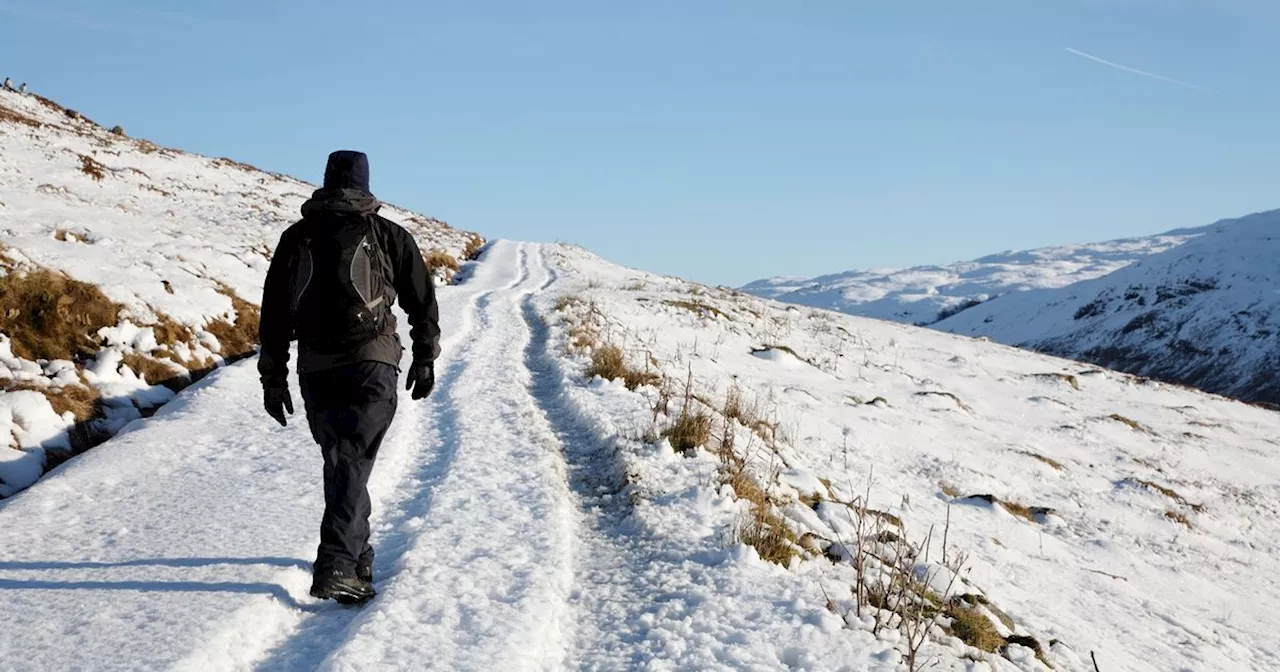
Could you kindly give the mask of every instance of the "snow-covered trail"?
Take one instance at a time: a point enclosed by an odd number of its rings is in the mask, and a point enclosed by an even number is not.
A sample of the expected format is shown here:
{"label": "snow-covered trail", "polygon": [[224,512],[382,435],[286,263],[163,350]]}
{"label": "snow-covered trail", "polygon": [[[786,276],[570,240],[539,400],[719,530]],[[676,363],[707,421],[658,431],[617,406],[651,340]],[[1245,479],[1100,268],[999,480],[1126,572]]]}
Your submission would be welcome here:
{"label": "snow-covered trail", "polygon": [[439,291],[445,336],[436,392],[427,404],[403,399],[371,482],[379,598],[361,610],[315,601],[306,595],[321,503],[320,459],[299,413],[287,429],[275,428],[260,410],[260,391],[252,360],[216,373],[155,417],[50,475],[34,488],[0,505],[0,612],[21,616],[0,632],[0,661],[17,669],[365,669],[391,666],[445,669],[561,667],[573,645],[571,618],[577,505],[567,480],[563,453],[526,364],[546,343],[534,342],[538,325],[526,299],[552,281],[540,247],[500,241],[492,246],[467,283]]}

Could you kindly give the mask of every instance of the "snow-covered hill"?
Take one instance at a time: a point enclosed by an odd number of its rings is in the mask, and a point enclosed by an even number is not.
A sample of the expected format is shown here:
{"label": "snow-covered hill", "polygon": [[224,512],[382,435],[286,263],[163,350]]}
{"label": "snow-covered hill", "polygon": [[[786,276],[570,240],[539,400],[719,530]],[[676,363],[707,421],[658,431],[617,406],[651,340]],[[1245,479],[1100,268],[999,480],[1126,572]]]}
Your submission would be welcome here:
{"label": "snow-covered hill", "polygon": [[1280,403],[1280,258],[1280,210],[1214,224],[1183,244],[1151,256],[1104,277],[1059,288],[1007,294],[933,325],[936,329],[992,339],[1252,401]]}
{"label": "snow-covered hill", "polygon": [[853,271],[810,278],[775,278],[757,281],[742,287],[743,291],[767,298],[881,319],[920,325],[932,324],[948,314],[1004,294],[1025,290],[1055,288],[1106,275],[1145,257],[1165,251],[1203,233],[1205,229],[1184,229],[1160,235],[1081,245],[1049,247],[1035,250],[999,253],[971,261],[942,266],[923,266],[904,269]]}
{"label": "snow-covered hill", "polygon": [[[281,231],[299,218],[298,208],[315,187],[285,176],[267,173],[229,159],[212,159],[165,148],[112,131],[41,97],[0,92],[0,498],[29,485],[47,465],[47,451],[57,460],[101,440],[168,399],[194,376],[222,362],[252,352],[256,339],[256,305],[271,251]],[[388,207],[383,213],[409,227],[423,249],[445,264],[476,251],[479,238],[431,219]]]}
{"label": "snow-covered hill", "polygon": [[321,495],[320,458],[299,416],[284,429],[262,416],[252,360],[218,370],[156,415],[0,505],[0,611],[15,615],[0,634],[0,659],[21,669],[338,670],[431,669],[900,670],[1089,672],[1105,671],[1280,670],[1280,459],[1280,415],[1240,403],[987,342],[908,326],[781,304],[611,265],[578,248],[496,242],[464,283],[440,290],[443,349],[436,395],[421,404],[403,396],[372,481],[378,598],[357,611],[306,596]]}

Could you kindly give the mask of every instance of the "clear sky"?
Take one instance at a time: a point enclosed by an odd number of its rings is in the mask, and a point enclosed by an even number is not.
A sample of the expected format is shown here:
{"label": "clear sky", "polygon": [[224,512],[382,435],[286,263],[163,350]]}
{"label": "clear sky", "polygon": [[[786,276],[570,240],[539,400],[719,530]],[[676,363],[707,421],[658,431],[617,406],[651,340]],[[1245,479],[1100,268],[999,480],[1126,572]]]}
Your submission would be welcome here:
{"label": "clear sky", "polygon": [[948,262],[1002,250],[1146,234],[1280,206],[1280,4],[1272,0],[912,0],[367,1],[0,0],[0,72],[106,124],[121,123],[134,136],[317,181],[329,149],[354,148],[370,153],[376,196],[493,237],[576,242],[622,264],[733,286],[763,276]]}

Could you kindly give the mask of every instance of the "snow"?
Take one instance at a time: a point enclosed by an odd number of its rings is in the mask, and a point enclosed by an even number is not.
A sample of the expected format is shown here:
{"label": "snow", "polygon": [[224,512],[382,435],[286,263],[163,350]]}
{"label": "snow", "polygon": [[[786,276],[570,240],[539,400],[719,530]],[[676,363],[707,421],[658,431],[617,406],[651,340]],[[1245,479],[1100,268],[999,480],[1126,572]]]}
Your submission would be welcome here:
{"label": "snow", "polygon": [[1280,362],[1280,297],[1275,290],[1280,280],[1275,260],[1280,254],[1280,210],[1212,224],[1202,235],[1104,277],[1059,288],[1011,294],[963,312],[932,326],[944,331],[991,338],[999,342],[1033,348],[1195,386],[1248,400],[1280,402],[1280,386],[1271,377]]}
{"label": "snow", "polygon": [[1007,294],[1030,290],[1062,287],[1078,282],[1104,276],[1149,256],[1163,252],[1203,234],[1206,229],[1184,229],[1153,236],[1122,239],[1099,243],[1057,246],[1025,251],[1007,251],[970,261],[941,266],[922,266],[903,269],[856,270],[808,278],[783,277],[760,280],[745,285],[741,290],[763,297],[857,315],[913,324],[933,324],[944,313]]}
{"label": "snow", "polygon": [[[256,304],[271,254],[281,232],[299,218],[299,208],[315,186],[228,160],[203,157],[112,134],[91,122],[69,117],[64,111],[33,96],[0,90],[0,275],[44,266],[99,287],[108,298],[125,306],[119,323],[99,332],[102,348],[94,360],[80,363],[86,374],[82,383],[72,362],[32,362],[15,357],[8,339],[0,333],[0,382],[0,401],[13,383],[43,391],[88,384],[104,397],[106,418],[93,428],[110,434],[174,397],[168,387],[147,384],[122,358],[130,353],[168,362],[167,353],[187,362],[221,364],[230,355],[207,328],[212,320],[236,320],[229,292]],[[412,231],[424,252],[437,249],[459,258],[474,235],[389,205],[380,212]],[[30,410],[30,397],[17,422],[24,436],[65,443],[74,419]],[[37,450],[30,459],[0,461],[0,497],[31,483],[29,464],[45,459]],[[162,316],[193,331],[191,342],[158,343],[154,327]],[[0,446],[23,447],[17,433],[0,431]],[[85,166],[98,166],[101,180],[86,172]],[[174,377],[188,374],[187,368],[174,364]]]}
{"label": "snow", "polygon": [[[119,437],[67,463],[0,506],[0,610],[16,615],[0,638],[0,658],[31,669],[788,669],[892,671],[904,669],[905,638],[848,612],[854,567],[806,551],[783,568],[734,537],[747,506],[722,479],[723,463],[709,448],[678,455],[658,433],[679,415],[684,386],[717,406],[734,383],[778,426],[778,441],[766,445],[739,424],[735,449],[796,534],[833,542],[833,558],[852,538],[850,501],[870,488],[870,508],[900,517],[913,541],[933,531],[932,558],[913,567],[937,592],[952,583],[939,564],[945,520],[948,551],[969,554],[958,582],[1012,617],[1014,633],[1035,637],[1056,670],[1091,671],[1090,651],[1105,670],[1259,670],[1280,668],[1277,628],[1280,463],[1275,458],[1280,415],[1224,399],[1116,374],[1086,375],[1072,362],[933,331],[794,307],[614,266],[575,247],[497,242],[459,285],[440,289],[443,348],[436,393],[425,403],[402,398],[371,483],[378,597],[361,610],[318,602],[306,595],[321,503],[321,460],[299,413],[282,429],[264,416],[252,360],[219,370]],[[590,319],[632,362],[662,373],[677,393],[659,414],[660,389],[586,377],[588,352],[571,344],[574,330]],[[1004,655],[981,653],[936,629],[922,652],[933,670],[1047,670],[1030,649],[1012,645]],[[1013,516],[1001,506],[961,504],[978,493],[1056,511],[1037,522]],[[816,509],[800,500],[820,493]]]}

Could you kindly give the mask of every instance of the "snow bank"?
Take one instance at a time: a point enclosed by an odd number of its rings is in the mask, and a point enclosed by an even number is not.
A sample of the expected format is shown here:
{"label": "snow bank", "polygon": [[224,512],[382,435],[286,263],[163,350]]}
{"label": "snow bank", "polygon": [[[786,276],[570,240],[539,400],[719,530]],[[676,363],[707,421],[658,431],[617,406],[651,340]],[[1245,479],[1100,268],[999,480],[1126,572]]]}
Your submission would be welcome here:
{"label": "snow bank", "polygon": [[[699,557],[717,557],[750,574],[761,592],[797,596],[794,607],[760,616],[759,632],[773,632],[773,642],[740,635],[760,657],[772,650],[780,667],[795,659],[784,654],[795,635],[776,634],[773,618],[820,623],[836,614],[835,629],[808,644],[816,650],[869,636],[870,623],[853,615],[855,524],[864,505],[877,530],[893,532],[876,548],[883,560],[892,561],[900,520],[908,540],[933,558],[913,568],[935,592],[967,593],[1009,642],[1003,655],[979,652],[946,634],[944,617],[923,651],[939,670],[1046,670],[1092,670],[1091,651],[1103,669],[1271,669],[1280,666],[1280,652],[1271,646],[1280,618],[1269,605],[1280,599],[1280,522],[1270,513],[1280,508],[1275,436],[1280,434],[1280,415],[1239,403],[990,343],[902,325],[779,305],[744,295],[617,267],[576,248],[559,248],[560,279],[541,303],[553,324],[554,343],[572,353],[571,396],[623,462],[633,522],[658,538],[677,539]],[[744,503],[728,503],[721,460],[725,422],[719,413],[731,389],[740,391],[754,423],[730,422],[736,459],[742,460],[796,539],[793,560],[784,568],[734,549]],[[656,368],[666,378],[665,390],[583,380],[588,353],[570,343],[591,319],[598,336],[625,350],[632,366]],[[679,417],[687,384],[693,396],[692,407],[713,417],[708,447],[679,458],[659,436]],[[728,605],[751,604],[749,593],[726,591],[700,595],[690,618],[719,618]],[[907,644],[882,638],[883,664],[850,656],[852,669],[894,669]],[[968,556],[957,582],[937,569],[945,536],[948,557]],[[672,303],[693,301],[716,310],[672,310]],[[823,658],[815,667],[839,667],[846,658]]]}
{"label": "snow bank", "polygon": [[[226,351],[215,334],[215,323],[237,323],[236,301],[257,302],[273,248],[281,232],[300,217],[299,208],[315,186],[229,160],[198,156],[115,134],[81,117],[73,118],[57,105],[33,96],[0,90],[0,273],[49,268],[100,288],[107,298],[124,306],[121,322],[97,333],[101,349],[90,362],[24,361],[14,356],[8,340],[0,333],[0,401],[23,410],[9,425],[23,430],[0,433],[0,446],[29,447],[24,442],[66,442],[66,432],[73,422],[54,415],[50,405],[39,415],[29,394],[9,401],[9,389],[55,390],[87,384],[103,398],[103,416],[94,431],[109,434],[173,397],[169,387],[149,383],[126,363],[126,357],[185,362],[172,367],[174,379],[243,353]],[[422,249],[458,259],[473,251],[479,239],[472,233],[387,205],[381,213],[413,232]],[[180,342],[160,343],[156,330],[162,323]],[[21,464],[45,463],[38,454]],[[31,482],[15,476],[10,483]]]}

